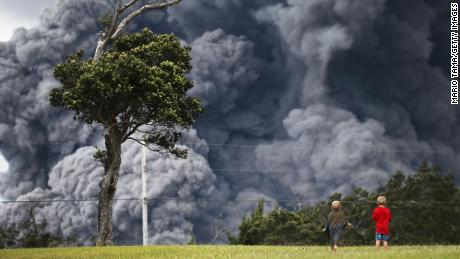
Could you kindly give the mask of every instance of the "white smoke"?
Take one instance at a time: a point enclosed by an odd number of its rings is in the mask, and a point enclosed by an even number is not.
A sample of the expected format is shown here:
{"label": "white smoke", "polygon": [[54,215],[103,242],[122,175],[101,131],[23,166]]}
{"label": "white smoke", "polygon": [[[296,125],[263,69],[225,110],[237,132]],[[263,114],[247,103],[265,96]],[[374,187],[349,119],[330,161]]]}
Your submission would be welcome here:
{"label": "white smoke", "polygon": [[93,8],[101,8],[100,1],[80,3],[73,1],[61,1],[58,10],[53,12],[49,11],[42,18],[41,26],[29,30],[23,29],[17,30],[10,41],[0,45],[1,56],[0,61],[0,102],[5,109],[0,109],[0,145],[2,153],[8,161],[10,166],[6,176],[0,179],[0,191],[5,198],[14,198],[31,190],[36,186],[45,188],[51,166],[78,147],[94,141],[93,129],[73,122],[71,114],[50,108],[48,97],[49,90],[58,84],[52,76],[53,67],[57,62],[61,62],[66,55],[80,48],[87,49],[91,46],[90,42],[95,40],[93,33],[96,29],[94,17],[90,16],[86,9],[88,4],[93,4]]}

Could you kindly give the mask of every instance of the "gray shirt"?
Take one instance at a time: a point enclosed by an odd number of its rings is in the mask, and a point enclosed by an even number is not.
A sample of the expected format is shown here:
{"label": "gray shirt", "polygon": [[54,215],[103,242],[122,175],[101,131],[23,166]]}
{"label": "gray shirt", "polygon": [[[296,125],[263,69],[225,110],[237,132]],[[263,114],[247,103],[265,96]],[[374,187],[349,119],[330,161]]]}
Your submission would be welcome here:
{"label": "gray shirt", "polygon": [[347,221],[345,215],[342,210],[333,210],[329,213],[328,218],[328,224],[346,224]]}

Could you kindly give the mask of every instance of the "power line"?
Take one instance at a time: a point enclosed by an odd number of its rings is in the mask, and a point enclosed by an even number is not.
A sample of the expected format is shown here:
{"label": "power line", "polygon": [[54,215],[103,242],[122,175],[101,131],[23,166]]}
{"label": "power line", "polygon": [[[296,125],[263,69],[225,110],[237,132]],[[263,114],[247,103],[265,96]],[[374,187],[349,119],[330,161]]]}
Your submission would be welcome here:
{"label": "power line", "polygon": [[[289,144],[283,145],[275,144],[271,143],[249,144],[226,144],[210,143],[206,143],[207,146],[216,147],[216,146],[233,147],[249,148],[258,147],[262,148],[271,147],[275,147],[279,149],[303,150],[311,150],[326,149],[329,147],[320,146],[316,145],[312,148],[307,148],[295,146],[293,148],[292,144],[288,145]],[[376,147],[370,148],[360,148],[360,150],[377,151],[384,151],[409,152],[432,153],[451,153],[447,151],[438,151],[434,150],[429,147],[432,150],[419,150],[417,151],[413,149],[405,148],[390,148],[382,147],[376,148]],[[182,143],[185,145],[201,145],[198,143]]]}
{"label": "power line", "polygon": [[[224,199],[212,199],[192,198],[170,197],[160,197],[158,198],[148,198],[147,201],[184,201],[207,202],[254,202],[275,203],[284,203],[289,202],[304,203],[302,204],[315,202],[318,203],[329,202],[325,200],[313,199],[272,199],[268,200],[262,199],[236,199],[232,200]],[[0,204],[17,203],[54,203],[77,202],[98,202],[98,199],[56,199],[52,200],[1,200]],[[426,201],[398,201],[396,202],[389,203],[389,207],[396,205],[422,205],[426,206],[437,205],[455,205],[460,206],[459,202]],[[341,203],[346,204],[375,204],[375,201],[363,200],[340,200]],[[143,199],[139,198],[115,198],[114,201],[143,201]]]}
{"label": "power line", "polygon": [[[289,145],[282,145],[271,143],[245,144],[239,144],[217,143],[206,143],[176,143],[180,145],[199,146],[204,144],[210,147],[223,147],[246,148],[252,148],[259,147],[263,148],[270,147],[275,147],[279,149],[302,150],[311,150],[326,149],[329,147],[315,145],[315,147],[311,148],[306,148]],[[380,147],[371,147],[367,148],[360,148],[360,150],[373,151],[393,152],[398,153],[430,153],[449,154],[460,151],[460,150],[454,150],[448,151],[444,150],[434,149],[431,147],[427,147],[426,150],[420,149],[402,148]],[[77,145],[79,141],[75,141],[75,143],[62,141],[44,142],[32,142],[34,141],[22,144],[6,143],[1,143],[1,145],[9,146],[46,145],[57,145],[70,144]],[[456,147],[460,146],[460,145],[451,145],[447,148]],[[84,146],[89,146],[89,144],[78,144]]]}
{"label": "power line", "polygon": [[[266,169],[246,168],[208,168],[216,174],[221,174],[227,172],[243,172],[259,174],[275,174],[296,173],[316,173],[320,171],[318,170],[270,170]],[[52,170],[42,169],[37,169],[35,170],[30,170],[12,171],[12,172],[20,174],[34,172],[48,172]],[[460,173],[460,171],[447,171],[447,173]],[[221,172],[223,173],[218,173]]]}

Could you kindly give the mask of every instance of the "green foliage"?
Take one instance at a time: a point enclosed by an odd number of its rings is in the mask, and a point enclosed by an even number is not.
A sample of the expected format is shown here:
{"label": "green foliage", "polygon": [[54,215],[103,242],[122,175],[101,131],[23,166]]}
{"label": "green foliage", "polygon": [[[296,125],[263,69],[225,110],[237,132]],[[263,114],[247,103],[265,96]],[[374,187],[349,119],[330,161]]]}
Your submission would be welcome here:
{"label": "green foliage", "polygon": [[98,27],[101,27],[102,31],[107,31],[111,24],[113,19],[113,15],[108,13],[103,15],[97,19],[97,23]]}
{"label": "green foliage", "polygon": [[[395,230],[393,236],[393,240],[398,243],[424,244],[427,243],[460,243],[460,238],[458,234],[460,230],[460,225],[458,220],[460,217],[460,190],[455,186],[452,175],[441,175],[438,168],[432,167],[431,169],[425,161],[420,167],[415,175],[405,176],[400,172],[395,175],[390,181],[388,185],[378,191],[385,194],[389,200],[393,200],[397,201],[393,209],[394,218],[392,226]],[[398,197],[404,197],[404,199],[398,199]]]}
{"label": "green foliage", "polygon": [[37,222],[31,213],[30,217],[17,224],[4,228],[0,226],[0,248],[15,247],[55,247],[63,245],[71,245],[76,242],[74,238],[63,238],[52,234],[46,231],[47,221]]}
{"label": "green foliage", "polygon": [[94,155],[93,155],[95,159],[103,163],[105,163],[107,156],[107,152],[108,151],[104,150],[99,149],[96,145],[96,151]]}
{"label": "green foliage", "polygon": [[290,211],[278,208],[267,214],[263,215],[263,200],[250,216],[245,216],[240,224],[238,237],[227,234],[230,242],[234,244],[257,245],[261,244],[265,245],[326,244],[328,241],[325,233],[321,231],[325,224],[327,215],[330,210],[329,204],[333,200],[341,200],[345,214],[354,227],[345,231],[344,238],[344,243],[350,245],[367,245],[373,242],[374,234],[374,224],[371,218],[372,210],[376,207],[375,203],[377,195],[386,195],[388,202],[388,207],[392,210],[393,217],[390,227],[390,239],[393,244],[460,244],[460,225],[457,221],[460,217],[460,190],[455,186],[452,176],[440,174],[438,169],[423,162],[415,174],[406,176],[400,171],[391,177],[387,183],[375,192],[370,193],[361,188],[357,188],[349,195],[342,198],[340,193],[333,194],[326,203],[326,201],[315,204],[298,211]]}
{"label": "green foliage", "polygon": [[323,224],[321,214],[320,205],[317,207],[310,207],[298,212],[291,212],[278,206],[270,213],[263,215],[264,205],[264,201],[259,201],[258,206],[250,216],[244,216],[242,222],[239,227],[239,236],[235,237],[228,233],[226,233],[231,244],[235,244],[256,245],[260,244],[269,245],[285,245],[316,244],[326,242],[326,237],[321,231]]}
{"label": "green foliage", "polygon": [[[107,129],[114,129],[121,142],[133,137],[134,133],[139,132],[145,136],[135,140],[154,144],[179,157],[186,157],[186,152],[173,147],[180,136],[182,129],[190,126],[202,109],[200,102],[197,98],[185,95],[193,85],[186,75],[191,69],[190,48],[181,46],[177,37],[171,34],[157,35],[145,28],[142,32],[124,35],[112,42],[111,49],[97,59],[83,60],[83,50],[69,57],[66,61],[56,66],[54,72],[54,77],[63,85],[50,91],[50,101],[52,105],[75,111],[74,118],[89,124],[101,124]],[[101,159],[103,154],[99,153],[97,157]]]}

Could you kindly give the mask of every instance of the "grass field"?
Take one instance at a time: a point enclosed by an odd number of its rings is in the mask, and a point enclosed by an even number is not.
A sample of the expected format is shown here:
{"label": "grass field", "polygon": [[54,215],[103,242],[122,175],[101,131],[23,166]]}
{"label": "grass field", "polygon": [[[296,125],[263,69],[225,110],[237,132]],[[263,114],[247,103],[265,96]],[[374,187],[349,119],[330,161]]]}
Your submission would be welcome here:
{"label": "grass field", "polygon": [[0,258],[192,258],[261,258],[265,259],[278,258],[391,258],[460,258],[460,246],[398,246],[392,247],[387,251],[377,251],[372,247],[342,247],[335,255],[330,252],[328,247],[311,247],[275,246],[216,246],[207,245],[205,246],[150,246],[146,247],[130,246],[117,246],[104,248],[96,247],[52,248],[24,249],[0,249]]}

